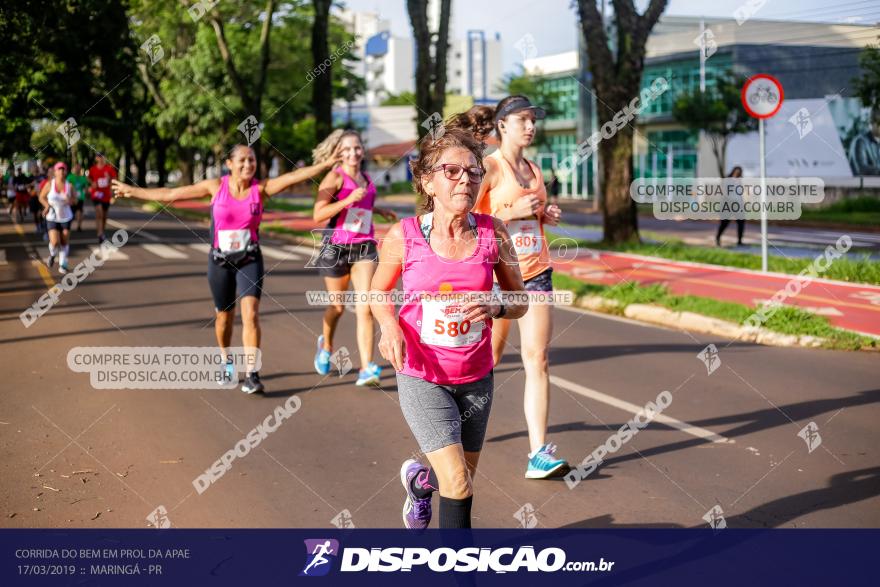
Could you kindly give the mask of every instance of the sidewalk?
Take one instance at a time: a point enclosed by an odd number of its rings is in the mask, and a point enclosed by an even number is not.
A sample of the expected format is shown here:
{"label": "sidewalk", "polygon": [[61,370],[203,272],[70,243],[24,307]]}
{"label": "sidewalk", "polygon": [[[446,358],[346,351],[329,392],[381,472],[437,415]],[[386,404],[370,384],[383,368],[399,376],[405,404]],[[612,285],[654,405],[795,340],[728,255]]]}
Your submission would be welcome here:
{"label": "sidewalk", "polygon": [[[604,285],[613,285],[630,280],[643,285],[663,284],[675,295],[691,295],[738,303],[751,307],[770,298],[796,276],[776,273],[764,274],[756,271],[712,265],[670,260],[633,254],[599,251],[579,251],[575,258],[553,260],[553,269],[584,281]],[[880,337],[880,287],[829,280],[819,278],[807,285],[798,295],[787,298],[785,302],[827,318],[833,326]],[[318,228],[307,213],[268,211],[264,216],[265,221],[291,230],[308,232]],[[180,202],[175,208],[207,213],[209,206],[203,203]],[[376,233],[379,238],[390,228],[391,224],[376,224]]]}

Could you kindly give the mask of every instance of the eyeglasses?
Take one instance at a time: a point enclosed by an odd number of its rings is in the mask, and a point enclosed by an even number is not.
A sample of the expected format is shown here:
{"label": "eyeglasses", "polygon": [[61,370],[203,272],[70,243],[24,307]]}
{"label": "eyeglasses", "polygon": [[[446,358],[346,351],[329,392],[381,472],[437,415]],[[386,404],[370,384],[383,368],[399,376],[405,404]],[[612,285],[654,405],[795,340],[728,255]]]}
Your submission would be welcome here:
{"label": "eyeglasses", "polygon": [[446,178],[453,181],[458,181],[466,170],[468,174],[468,179],[470,183],[477,184],[481,182],[485,172],[481,167],[465,167],[458,164],[442,164],[431,169],[434,171],[442,169]]}

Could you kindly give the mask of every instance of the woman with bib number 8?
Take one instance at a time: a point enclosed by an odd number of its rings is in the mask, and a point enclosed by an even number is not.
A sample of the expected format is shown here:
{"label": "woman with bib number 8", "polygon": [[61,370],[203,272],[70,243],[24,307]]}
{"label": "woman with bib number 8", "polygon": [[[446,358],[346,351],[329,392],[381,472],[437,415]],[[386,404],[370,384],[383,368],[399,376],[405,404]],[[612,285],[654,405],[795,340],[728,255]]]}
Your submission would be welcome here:
{"label": "woman with bib number 8", "polygon": [[[264,266],[259,244],[259,231],[265,200],[298,183],[311,179],[332,167],[339,159],[338,153],[321,164],[302,168],[273,178],[258,180],[255,176],[257,168],[255,154],[249,146],[238,144],[231,149],[225,163],[230,173],[219,178],[205,179],[195,184],[170,188],[141,188],[113,180],[112,187],[117,196],[170,203],[178,201],[211,197],[211,249],[209,253],[207,276],[216,311],[215,335],[222,354],[226,355],[231,343],[236,302],[240,300],[242,313],[242,338],[249,365],[254,365],[257,351],[260,347],[261,332],[259,320],[259,303],[263,287]],[[264,388],[257,370],[249,366],[241,391],[250,394],[263,392]],[[230,356],[227,361],[231,368],[232,360]]]}
{"label": "woman with bib number 8", "polygon": [[[376,187],[370,176],[361,170],[365,152],[360,135],[356,130],[339,130],[333,132],[314,149],[313,158],[317,164],[326,155],[338,150],[342,158],[340,164],[326,175],[319,187],[312,218],[317,223],[329,222],[316,264],[319,274],[323,276],[328,293],[340,298],[352,286],[356,292],[366,293],[369,289],[378,257],[373,218],[375,214],[393,222],[397,218],[392,210],[375,206]],[[357,341],[361,365],[356,382],[357,386],[376,385],[380,383],[381,368],[373,361],[374,327],[369,305],[360,303],[355,305],[357,320]],[[335,333],[345,305],[337,302],[328,305],[323,316],[322,333],[318,338],[314,366],[319,375],[329,374]]]}
{"label": "woman with bib number 8", "polygon": [[[525,96],[515,95],[501,99],[495,110],[495,130],[501,147],[485,159],[486,174],[475,207],[476,211],[493,215],[505,223],[516,251],[526,290],[540,292],[552,292],[552,271],[543,224],[558,225],[561,214],[559,207],[553,204],[547,206],[547,195],[540,167],[524,157],[524,150],[531,144],[536,132],[535,122],[546,115],[542,108],[533,106]],[[526,316],[518,322],[525,375],[524,406],[530,445],[525,478],[544,479],[567,472],[567,462],[555,456],[556,446],[547,441],[549,402],[549,364],[548,353],[552,331],[552,305],[535,304]],[[506,319],[498,322],[493,330],[493,353],[495,364],[499,363],[507,342],[511,321]]]}
{"label": "woman with bib number 8", "polygon": [[[372,280],[373,312],[381,328],[380,352],[397,370],[398,395],[403,415],[430,464],[430,469],[411,459],[403,463],[400,477],[406,493],[402,516],[406,528],[425,529],[431,520],[431,494],[440,491],[440,528],[471,528],[472,481],[484,439],[493,395],[492,320],[501,316],[520,318],[529,307],[510,238],[501,222],[487,215],[471,213],[484,171],[480,163],[483,145],[463,129],[449,129],[438,139],[423,145],[420,157],[411,164],[414,188],[424,199],[424,214],[395,223],[383,240],[378,269]],[[404,298],[398,319],[391,304],[380,298],[394,287],[401,276]],[[492,299],[493,274],[505,290],[524,294],[512,301]]]}

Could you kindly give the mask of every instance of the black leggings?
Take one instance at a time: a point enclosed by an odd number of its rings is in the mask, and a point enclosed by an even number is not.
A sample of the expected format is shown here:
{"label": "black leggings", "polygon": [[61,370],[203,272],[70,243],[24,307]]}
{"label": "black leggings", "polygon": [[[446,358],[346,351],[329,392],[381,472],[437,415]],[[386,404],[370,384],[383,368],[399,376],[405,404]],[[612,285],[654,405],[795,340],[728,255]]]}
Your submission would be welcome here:
{"label": "black leggings", "polygon": [[[721,219],[716,236],[716,241],[720,241],[722,234],[730,223],[730,219]],[[745,220],[736,220],[737,226],[737,242],[741,244],[743,236],[745,225]]]}
{"label": "black leggings", "polygon": [[248,296],[261,297],[264,274],[264,264],[261,252],[257,251],[254,255],[244,262],[236,265],[221,261],[216,261],[210,256],[207,275],[215,307],[219,311],[227,311],[233,309],[238,298]]}

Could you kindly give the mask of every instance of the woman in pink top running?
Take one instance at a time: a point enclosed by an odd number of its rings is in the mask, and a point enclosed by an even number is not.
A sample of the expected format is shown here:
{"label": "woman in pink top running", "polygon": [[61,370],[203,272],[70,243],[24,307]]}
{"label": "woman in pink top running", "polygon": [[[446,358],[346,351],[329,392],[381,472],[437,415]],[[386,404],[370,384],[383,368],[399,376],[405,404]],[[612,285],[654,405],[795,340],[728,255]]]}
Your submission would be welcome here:
{"label": "woman in pink top running", "polygon": [[[323,154],[341,151],[342,163],[325,176],[319,187],[313,215],[315,223],[329,222],[320,254],[315,264],[334,303],[328,304],[323,317],[322,333],[318,338],[314,366],[318,374],[325,375],[329,372],[335,331],[346,306],[340,300],[352,284],[356,293],[364,294],[368,292],[378,256],[374,231],[373,215],[377,214],[393,222],[397,216],[391,210],[375,206],[376,188],[370,176],[361,170],[364,149],[359,133],[354,130],[336,130],[315,149],[313,157],[316,162],[322,160]],[[356,305],[357,327],[357,342],[361,367],[355,385],[379,385],[381,369],[373,361],[374,328],[370,305],[359,301]]]}
{"label": "woman in pink top running", "polygon": [[[216,312],[215,335],[223,356],[230,357],[226,354],[231,344],[236,301],[240,299],[242,310],[242,336],[249,366],[241,390],[248,394],[265,391],[256,366],[256,355],[260,345],[259,302],[262,290],[264,272],[258,232],[265,200],[297,183],[311,179],[330,168],[340,160],[336,153],[321,164],[302,168],[275,178],[256,180],[256,161],[254,151],[248,146],[239,144],[232,148],[225,163],[230,173],[220,178],[206,179],[194,185],[166,188],[147,189],[128,185],[113,179],[113,189],[117,196],[165,202],[211,197],[211,248],[208,265],[208,277]],[[232,360],[228,357],[227,362],[231,366]]]}
{"label": "woman in pink top running", "polygon": [[[391,228],[382,243],[379,267],[372,281],[373,311],[381,327],[380,352],[397,370],[398,398],[405,418],[430,464],[430,469],[411,459],[403,463],[400,477],[406,493],[402,518],[407,528],[422,529],[430,524],[432,491],[440,492],[440,528],[470,528],[473,477],[480,455],[491,405],[493,388],[492,318],[519,318],[529,309],[513,243],[502,223],[491,216],[471,213],[484,172],[481,164],[482,146],[468,130],[449,129],[438,139],[422,146],[420,158],[411,164],[414,189],[423,196],[426,214],[406,219]],[[402,277],[404,301],[398,318],[385,296]],[[513,299],[492,298],[493,273],[505,291],[523,294]]]}

